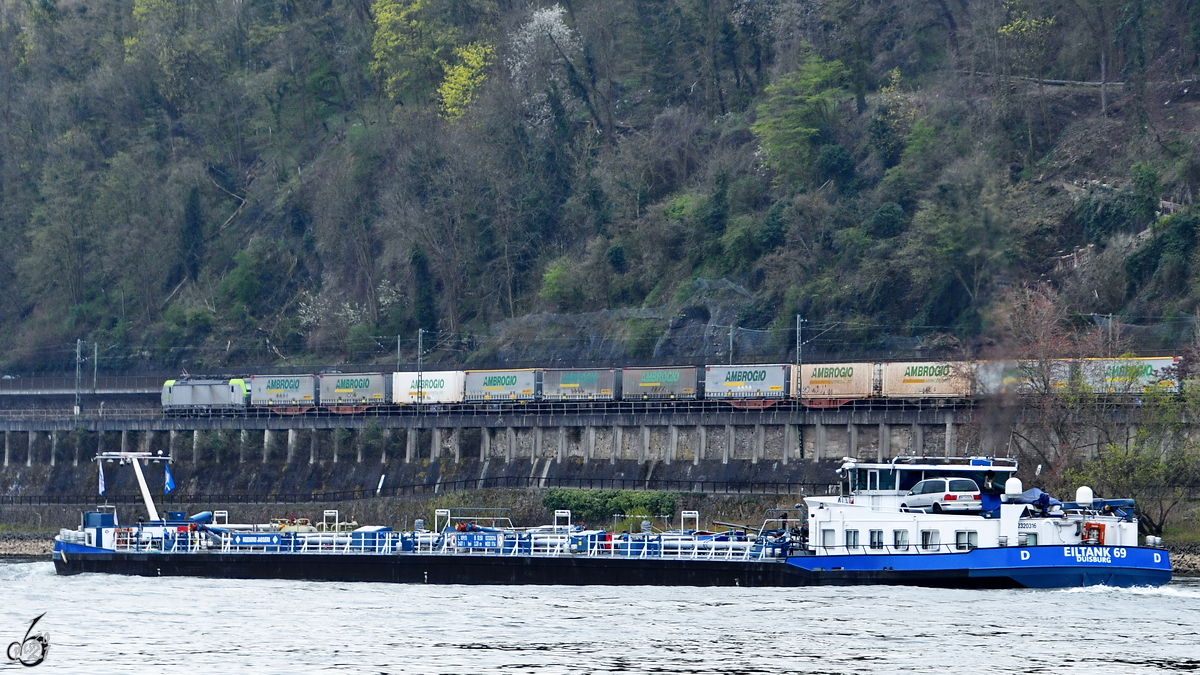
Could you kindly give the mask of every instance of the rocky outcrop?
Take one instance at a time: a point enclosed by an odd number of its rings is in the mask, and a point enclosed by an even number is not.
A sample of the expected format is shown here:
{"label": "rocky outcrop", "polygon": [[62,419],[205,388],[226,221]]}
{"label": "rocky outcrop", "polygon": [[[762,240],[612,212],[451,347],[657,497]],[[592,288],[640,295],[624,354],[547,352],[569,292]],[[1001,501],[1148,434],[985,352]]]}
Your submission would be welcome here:
{"label": "rocky outcrop", "polygon": [[1171,543],[1167,542],[1166,547],[1170,554],[1175,576],[1200,576],[1200,543]]}
{"label": "rocky outcrop", "polygon": [[0,532],[0,558],[28,558],[32,557],[43,558],[49,558],[53,544],[53,534],[44,532]]}

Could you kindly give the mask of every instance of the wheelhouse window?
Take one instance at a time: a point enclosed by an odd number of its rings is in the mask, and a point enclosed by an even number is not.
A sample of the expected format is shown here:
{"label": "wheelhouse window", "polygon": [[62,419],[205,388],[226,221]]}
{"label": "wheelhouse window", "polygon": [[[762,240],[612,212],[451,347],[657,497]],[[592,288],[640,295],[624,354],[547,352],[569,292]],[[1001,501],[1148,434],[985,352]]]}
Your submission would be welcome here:
{"label": "wheelhouse window", "polygon": [[978,535],[976,531],[956,531],[956,550],[971,550],[978,547]]}
{"label": "wheelhouse window", "polygon": [[894,549],[902,551],[907,550],[909,546],[909,530],[894,530],[893,535]]}
{"label": "wheelhouse window", "polygon": [[831,547],[835,546],[835,530],[829,529],[823,529],[821,532],[821,545],[824,547]]}
{"label": "wheelhouse window", "polygon": [[859,530],[846,530],[845,533],[846,548],[857,548],[859,545]]}
{"label": "wheelhouse window", "polygon": [[1018,546],[1038,546],[1038,535],[1035,533],[1020,533],[1018,536]]}
{"label": "wheelhouse window", "polygon": [[921,530],[921,546],[923,550],[937,550],[940,546],[940,532],[937,530]]}
{"label": "wheelhouse window", "polygon": [[884,534],[883,530],[869,530],[869,544],[871,549],[879,550],[884,548]]}

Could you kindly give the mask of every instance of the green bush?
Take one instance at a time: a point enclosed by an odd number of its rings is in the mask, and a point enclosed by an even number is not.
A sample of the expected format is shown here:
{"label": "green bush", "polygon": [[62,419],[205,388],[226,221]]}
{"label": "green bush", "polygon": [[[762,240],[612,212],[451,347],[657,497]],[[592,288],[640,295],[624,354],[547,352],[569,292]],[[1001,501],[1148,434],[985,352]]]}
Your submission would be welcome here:
{"label": "green bush", "polygon": [[673,515],[678,495],[671,492],[619,490],[588,490],[555,488],[547,491],[542,502],[547,509],[554,510],[564,509],[571,510],[574,521],[591,521],[596,524],[605,523],[615,515],[654,516]]}
{"label": "green bush", "polygon": [[901,206],[894,202],[889,202],[882,205],[872,214],[868,228],[871,234],[878,238],[886,238],[893,237],[901,233],[904,228],[904,212]]}

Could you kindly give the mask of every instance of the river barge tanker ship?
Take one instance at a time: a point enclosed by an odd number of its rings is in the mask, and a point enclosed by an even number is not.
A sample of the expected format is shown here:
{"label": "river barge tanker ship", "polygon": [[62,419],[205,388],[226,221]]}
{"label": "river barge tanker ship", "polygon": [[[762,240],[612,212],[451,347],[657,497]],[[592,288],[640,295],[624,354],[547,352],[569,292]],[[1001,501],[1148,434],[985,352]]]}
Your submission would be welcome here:
{"label": "river barge tanker ship", "polygon": [[158,515],[141,466],[165,458],[144,453],[103,453],[96,459],[133,465],[149,517],[132,524],[122,524],[111,506],[84,513],[79,529],[59,531],[52,557],[58,574],[101,573],[148,576],[181,576],[455,584],[782,586],[890,584],[962,588],[1117,586],[1158,586],[1172,579],[1169,555],[1155,536],[1140,545],[1133,501],[1095,498],[1087,487],[1078,489],[1075,502],[1061,503],[1036,489],[1025,491],[1015,476],[1016,462],[1004,459],[899,457],[889,462],[865,463],[847,459],[839,470],[841,489],[837,495],[807,497],[793,511],[768,511],[760,527],[715,532],[702,530],[697,512],[683,511],[679,529],[654,533],[645,522],[640,532],[614,532],[573,524],[570,511],[556,511],[553,525],[520,529],[495,510],[437,510],[430,530],[420,523],[410,532],[344,522],[337,511],[326,510],[320,523],[280,521],[264,524],[230,524],[226,511]]}

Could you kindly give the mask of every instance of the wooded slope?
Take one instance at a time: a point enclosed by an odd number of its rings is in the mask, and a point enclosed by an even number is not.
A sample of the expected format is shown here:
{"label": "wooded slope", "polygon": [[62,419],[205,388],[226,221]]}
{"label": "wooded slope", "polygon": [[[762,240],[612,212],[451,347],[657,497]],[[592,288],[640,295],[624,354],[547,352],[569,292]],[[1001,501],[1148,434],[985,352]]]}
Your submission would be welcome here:
{"label": "wooded slope", "polygon": [[[1008,288],[1045,277],[1076,315],[1116,313],[1129,322],[1173,320],[1193,311],[1200,289],[1191,204],[1200,169],[1196,139],[1200,3],[1185,1],[622,0],[531,4],[488,0],[0,0],[0,363],[15,371],[73,367],[76,338],[99,345],[102,369],[385,360],[397,347],[412,359],[418,327],[428,330],[444,360],[467,358],[500,319],[653,306],[659,318],[622,318],[598,331],[633,357],[650,357],[671,313],[770,331],[772,348],[786,357],[796,313],[844,344],[887,346],[892,339],[946,335],[972,339],[997,333]],[[735,300],[701,301],[714,279],[732,282]]]}

